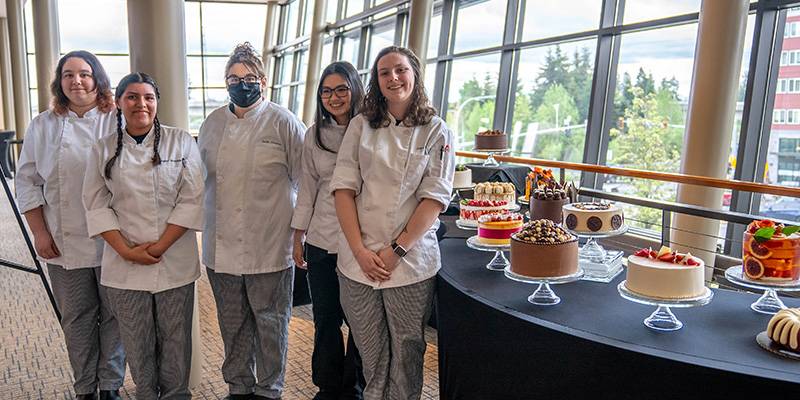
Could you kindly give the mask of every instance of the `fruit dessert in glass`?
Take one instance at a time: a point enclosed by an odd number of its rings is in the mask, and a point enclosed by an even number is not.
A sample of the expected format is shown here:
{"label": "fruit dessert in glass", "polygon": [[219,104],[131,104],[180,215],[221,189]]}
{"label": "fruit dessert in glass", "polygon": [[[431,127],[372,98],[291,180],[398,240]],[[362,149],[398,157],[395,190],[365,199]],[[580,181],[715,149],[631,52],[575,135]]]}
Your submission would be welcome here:
{"label": "fruit dessert in glass", "polygon": [[763,281],[796,282],[800,280],[800,232],[800,227],[778,224],[771,220],[752,221],[743,235],[743,274],[747,279],[755,281]]}

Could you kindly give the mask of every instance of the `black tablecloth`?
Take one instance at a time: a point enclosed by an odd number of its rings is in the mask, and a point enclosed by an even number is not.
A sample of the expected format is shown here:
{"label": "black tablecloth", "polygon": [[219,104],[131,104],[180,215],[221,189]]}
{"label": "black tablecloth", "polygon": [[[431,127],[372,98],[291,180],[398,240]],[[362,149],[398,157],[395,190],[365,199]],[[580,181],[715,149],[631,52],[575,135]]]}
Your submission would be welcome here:
{"label": "black tablecloth", "polygon": [[[608,284],[583,281],[552,286],[563,302],[554,306],[535,306],[526,301],[536,286],[508,280],[501,272],[488,271],[484,266],[494,254],[468,249],[462,238],[441,241],[443,267],[439,274],[437,300],[440,389],[441,399],[540,399],[633,398],[637,399],[674,398],[678,395],[688,398],[735,398],[746,390],[781,396],[773,398],[800,398],[800,363],[774,355],[760,348],[755,341],[755,335],[765,329],[770,316],[755,313],[748,307],[758,296],[716,289],[713,301],[708,306],[673,310],[685,326],[680,331],[661,333],[646,328],[641,322],[656,308],[630,302],[621,298],[616,289],[624,274]],[[788,306],[800,307],[800,300],[784,299]]]}

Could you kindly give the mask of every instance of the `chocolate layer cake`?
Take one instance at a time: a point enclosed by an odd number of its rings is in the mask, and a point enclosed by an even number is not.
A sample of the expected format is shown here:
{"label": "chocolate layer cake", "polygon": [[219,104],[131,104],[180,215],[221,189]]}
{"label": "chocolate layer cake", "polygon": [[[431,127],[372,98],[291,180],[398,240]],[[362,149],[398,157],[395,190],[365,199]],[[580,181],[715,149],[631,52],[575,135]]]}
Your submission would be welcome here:
{"label": "chocolate layer cake", "polygon": [[480,150],[484,151],[493,150],[508,150],[508,137],[504,132],[497,130],[488,130],[476,134],[475,139],[475,150]]}
{"label": "chocolate layer cake", "polygon": [[511,271],[519,275],[530,277],[557,277],[575,274],[578,269],[578,239],[574,236],[550,220],[545,219],[528,222],[524,225],[521,231],[512,235],[511,242]]}

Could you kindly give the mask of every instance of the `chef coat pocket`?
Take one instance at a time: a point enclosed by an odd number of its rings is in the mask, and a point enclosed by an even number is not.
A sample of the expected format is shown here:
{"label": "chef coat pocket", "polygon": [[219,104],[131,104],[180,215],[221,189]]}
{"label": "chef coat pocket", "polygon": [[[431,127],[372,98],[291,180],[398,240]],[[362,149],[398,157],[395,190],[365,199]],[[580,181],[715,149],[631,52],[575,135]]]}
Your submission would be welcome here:
{"label": "chef coat pocket", "polygon": [[271,183],[280,177],[285,177],[289,174],[286,165],[286,156],[281,146],[275,143],[267,142],[262,142],[255,146],[253,152],[253,177],[255,181]]}
{"label": "chef coat pocket", "polygon": [[182,179],[183,162],[163,162],[155,167],[158,181],[159,197],[170,204],[175,205],[177,201],[177,197]]}
{"label": "chef coat pocket", "polygon": [[414,191],[418,188],[428,164],[430,156],[425,154],[411,154],[408,159],[408,163],[406,167],[406,175],[402,185],[408,189]]}

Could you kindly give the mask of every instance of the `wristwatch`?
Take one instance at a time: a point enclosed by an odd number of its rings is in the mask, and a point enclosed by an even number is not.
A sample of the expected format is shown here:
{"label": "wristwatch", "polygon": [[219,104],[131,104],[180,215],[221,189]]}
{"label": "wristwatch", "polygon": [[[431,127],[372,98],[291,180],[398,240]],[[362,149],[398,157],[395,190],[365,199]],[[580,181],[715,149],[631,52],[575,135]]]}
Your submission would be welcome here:
{"label": "wristwatch", "polygon": [[401,258],[403,257],[407,254],[407,250],[395,242],[391,242],[391,247],[393,251],[397,256]]}

